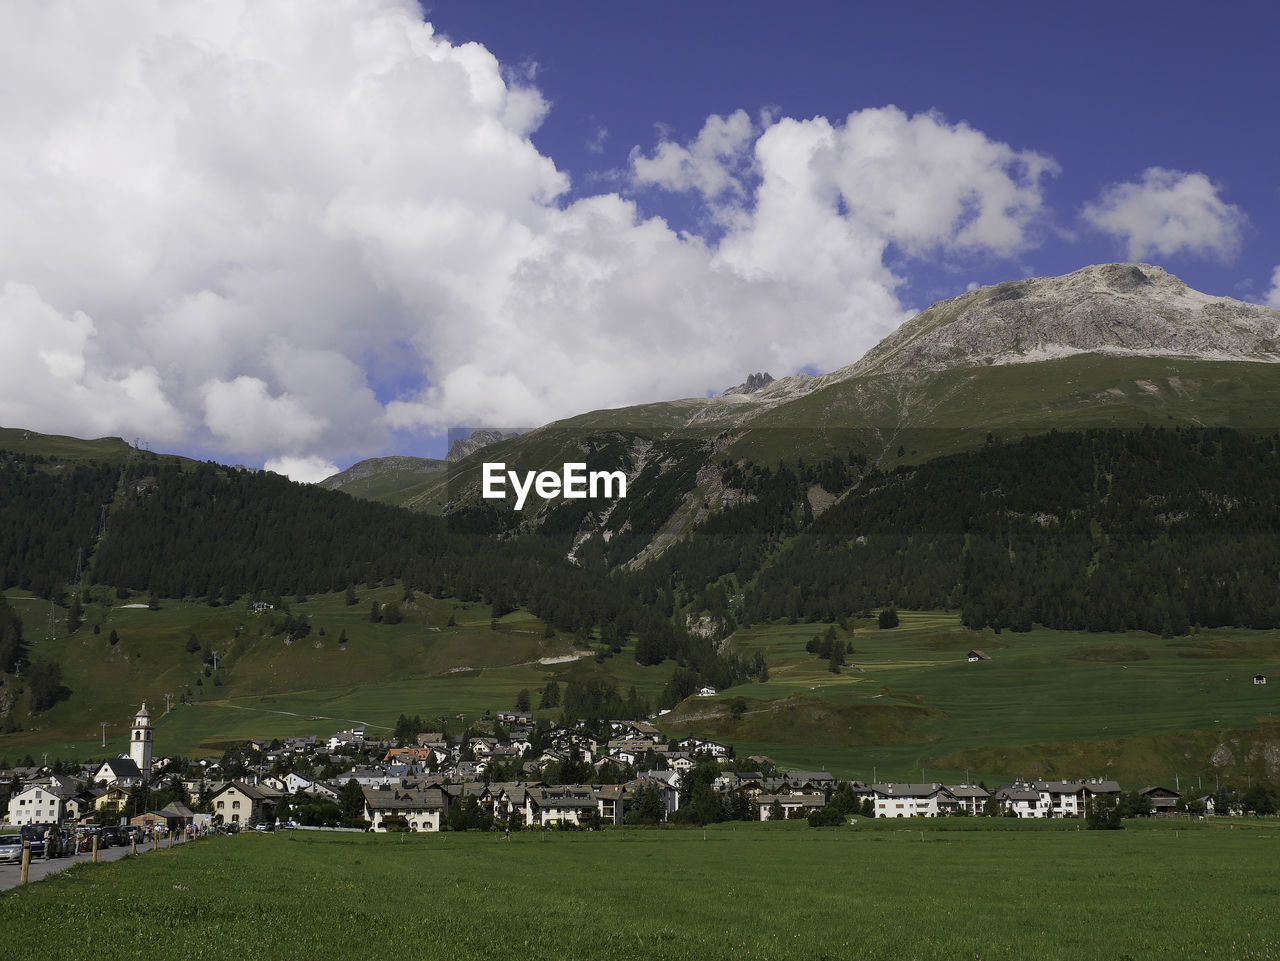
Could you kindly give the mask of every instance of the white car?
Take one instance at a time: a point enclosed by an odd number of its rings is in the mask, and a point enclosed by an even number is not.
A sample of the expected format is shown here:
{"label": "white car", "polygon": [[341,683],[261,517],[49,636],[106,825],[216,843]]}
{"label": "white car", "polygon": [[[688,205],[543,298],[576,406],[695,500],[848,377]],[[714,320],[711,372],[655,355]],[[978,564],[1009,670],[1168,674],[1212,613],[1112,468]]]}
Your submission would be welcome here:
{"label": "white car", "polygon": [[20,863],[22,855],[23,841],[21,834],[0,835],[0,862]]}

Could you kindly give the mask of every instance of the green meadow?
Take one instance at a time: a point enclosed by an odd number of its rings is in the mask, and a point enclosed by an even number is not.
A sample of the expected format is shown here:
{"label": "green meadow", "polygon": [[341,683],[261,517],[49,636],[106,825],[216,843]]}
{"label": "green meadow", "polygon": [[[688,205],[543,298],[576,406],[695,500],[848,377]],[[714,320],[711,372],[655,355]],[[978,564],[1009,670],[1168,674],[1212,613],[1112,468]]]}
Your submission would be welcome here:
{"label": "green meadow", "polygon": [[104,865],[83,864],[0,897],[1,957],[84,958],[88,937],[100,961],[143,957],[329,959],[377,958],[642,959],[879,959],[1016,961],[1270,958],[1280,954],[1280,928],[1274,918],[1280,833],[1274,820],[1228,826],[1133,825],[1121,832],[1054,830],[939,830],[936,823],[861,822],[854,828],[816,830],[797,823],[724,825],[692,830],[613,829],[599,833],[516,833],[508,843],[494,834],[382,835],[305,833],[214,838]]}
{"label": "green meadow", "polygon": [[[401,602],[400,587],[359,590],[357,604],[348,606],[342,593],[289,601],[290,614],[310,619],[311,634],[292,643],[269,629],[274,613],[252,614],[243,600],[230,607],[212,607],[195,600],[162,600],[159,610],[147,610],[146,597],[85,604],[86,623],[75,635],[67,636],[63,609],[57,609],[56,639],[46,641],[48,602],[13,591],[8,597],[22,615],[32,656],[58,659],[71,696],[37,718],[24,718],[24,731],[0,736],[0,756],[15,760],[28,752],[66,759],[111,755],[126,749],[129,724],[144,697],[155,715],[157,752],[201,756],[247,738],[331,733],[358,723],[390,733],[401,713],[444,722],[453,731],[491,711],[513,707],[522,687],[535,691],[549,681],[608,674],[625,690],[630,686],[654,700],[669,677],[670,667],[642,667],[627,655],[598,664],[587,645],[568,636],[545,637],[545,624],[524,611],[513,612],[493,622],[490,608],[419,596],[396,625],[374,623],[369,616],[372,603]],[[205,673],[204,645],[218,652],[218,670]],[[173,694],[172,710],[165,714],[165,693]],[[102,743],[102,721],[108,722],[106,748]],[[193,636],[200,650],[185,650]]]}
{"label": "green meadow", "polygon": [[[912,780],[1115,776],[1128,786],[1163,783],[1209,791],[1215,777],[1272,776],[1265,768],[1266,745],[1280,743],[1280,631],[1213,630],[1181,638],[1036,630],[1025,634],[966,631],[953,613],[906,611],[898,628],[880,631],[873,620],[854,621],[838,635],[854,648],[838,675],[804,645],[827,624],[773,624],[741,629],[728,641],[731,650],[748,657],[764,652],[770,679],[687,700],[658,722],[668,735],[698,734],[732,742],[741,758],[760,753],[789,768],[829,770],[843,777]],[[640,667],[628,651],[597,661],[589,641],[546,633],[544,623],[521,610],[493,622],[489,607],[418,596],[398,625],[372,623],[370,605],[401,600],[400,588],[361,589],[355,606],[338,593],[288,601],[292,613],[310,618],[311,634],[291,643],[269,629],[274,614],[250,614],[244,601],[227,608],[170,599],[149,611],[141,598],[108,600],[99,588],[79,632],[68,637],[61,608],[54,642],[45,641],[49,603],[14,591],[8,597],[23,616],[33,655],[58,658],[72,696],[37,718],[23,718],[24,731],[0,736],[0,757],[92,758],[122,751],[133,712],[143,697],[157,709],[157,752],[200,756],[247,738],[330,733],[355,724],[389,732],[402,712],[457,729],[489,712],[513,706],[522,687],[536,694],[549,680],[607,678],[656,702],[673,666]],[[204,673],[204,645],[219,653],[217,672]],[[982,649],[990,659],[969,663],[970,648]],[[1259,671],[1274,679],[1268,686],[1251,683]],[[174,694],[173,710],[164,715],[164,693]],[[201,650],[185,650],[193,636]]]}
{"label": "green meadow", "polygon": [[[1087,777],[1112,776],[1132,780],[1211,784],[1214,770],[1265,775],[1259,758],[1254,771],[1245,760],[1251,740],[1280,738],[1280,686],[1252,684],[1254,673],[1280,673],[1280,632],[1217,630],[1182,638],[1164,639],[1147,634],[1090,634],[1040,630],[1021,634],[966,631],[953,613],[901,612],[901,626],[885,631],[864,620],[839,633],[855,649],[838,676],[831,673],[826,659],[805,652],[805,644],[827,624],[763,625],[736,632],[732,649],[748,656],[762,649],[770,666],[770,680],[691,700],[663,719],[670,728],[732,739],[740,756],[759,752],[805,768],[825,768],[846,776],[931,780],[961,776]],[[1212,767],[1208,758],[1221,744],[1236,745],[1232,761]],[[735,720],[728,703],[740,695],[747,709]],[[969,663],[969,649],[982,650],[990,660]]]}

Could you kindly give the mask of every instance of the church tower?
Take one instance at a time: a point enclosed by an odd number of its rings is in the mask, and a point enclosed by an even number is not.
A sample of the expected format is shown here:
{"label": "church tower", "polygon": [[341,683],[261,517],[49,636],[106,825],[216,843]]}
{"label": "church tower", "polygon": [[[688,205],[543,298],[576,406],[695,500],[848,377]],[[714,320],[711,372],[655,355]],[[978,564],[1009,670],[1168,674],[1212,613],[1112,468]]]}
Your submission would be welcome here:
{"label": "church tower", "polygon": [[130,744],[130,757],[137,765],[140,770],[144,780],[150,780],[152,757],[152,732],[151,717],[144,702],[136,716],[132,730]]}

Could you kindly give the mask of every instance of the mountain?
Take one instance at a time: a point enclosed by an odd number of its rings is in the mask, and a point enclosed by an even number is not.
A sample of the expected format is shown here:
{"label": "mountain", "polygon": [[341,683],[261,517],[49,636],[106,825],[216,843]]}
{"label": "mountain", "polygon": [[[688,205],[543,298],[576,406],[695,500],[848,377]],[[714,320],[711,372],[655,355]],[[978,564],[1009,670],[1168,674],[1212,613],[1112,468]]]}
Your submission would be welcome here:
{"label": "mountain", "polygon": [[[1010,440],[1055,430],[1183,425],[1269,431],[1280,408],[1280,311],[1197,291],[1156,265],[1120,263],[1090,266],[1066,275],[1011,281],[970,291],[926,308],[854,363],[817,377],[801,374],[776,380],[762,373],[720,395],[584,413],[493,444],[484,455],[458,458],[447,480],[443,475],[384,496],[391,502],[419,510],[452,514],[474,512],[479,502],[481,461],[505,460],[509,467],[543,470],[596,451],[598,466],[627,471],[630,504],[605,514],[577,508],[576,544],[596,531],[611,538],[625,529],[627,543],[638,547],[626,562],[645,561],[736,498],[725,490],[720,461],[765,464],[802,459],[811,462],[856,453],[882,469],[973,449],[992,435]],[[549,511],[540,505],[507,520],[524,530],[545,523]],[[821,511],[832,498],[817,493],[815,507]]]}
{"label": "mountain", "polygon": [[[25,650],[13,644],[13,613],[0,617],[0,715],[23,727],[0,744],[97,742],[102,698],[122,717],[139,695],[170,691],[208,709],[175,716],[193,744],[237,725],[384,722],[419,702],[477,714],[553,677],[577,684],[572,696],[637,688],[635,702],[670,708],[664,729],[723,736],[747,751],[819,764],[939,767],[1081,776],[1112,763],[1148,778],[1185,761],[1200,770],[1274,775],[1277,735],[1257,720],[1275,712],[1250,676],[1280,670],[1280,445],[1274,311],[1197,293],[1149,265],[1110,265],[976,290],[930,307],[856,363],[820,377],[748,378],[755,391],[586,413],[516,436],[497,437],[449,466],[406,458],[364,463],[333,484],[361,496],[414,506],[416,515],[267,475],[162,459],[119,442],[48,438],[21,453],[0,453],[0,580],[25,632]],[[521,512],[480,497],[481,463],[502,460],[513,470],[553,470],[569,460],[627,477],[626,498],[532,500]],[[876,611],[903,609],[903,628],[880,629]],[[37,710],[35,677],[41,669],[54,706]],[[213,645],[223,673],[208,675],[202,651]],[[973,647],[995,656],[973,669],[963,655]],[[705,683],[722,691],[711,699],[688,698]],[[86,590],[71,589],[82,559]]]}
{"label": "mountain", "polygon": [[375,500],[398,506],[405,498],[413,496],[430,475],[445,471],[448,465],[443,460],[403,456],[365,459],[346,469],[319,482],[317,486],[330,490],[342,491],[360,499]]}
{"label": "mountain", "polygon": [[1223,361],[1280,361],[1280,313],[1268,307],[1199,293],[1160,267],[1144,264],[1108,264],[1088,267],[1064,276],[1013,281],[975,290],[929,307],[895,331],[858,362],[836,373],[842,379],[886,373],[1046,361],[1084,353],[1117,356],[1163,357]]}

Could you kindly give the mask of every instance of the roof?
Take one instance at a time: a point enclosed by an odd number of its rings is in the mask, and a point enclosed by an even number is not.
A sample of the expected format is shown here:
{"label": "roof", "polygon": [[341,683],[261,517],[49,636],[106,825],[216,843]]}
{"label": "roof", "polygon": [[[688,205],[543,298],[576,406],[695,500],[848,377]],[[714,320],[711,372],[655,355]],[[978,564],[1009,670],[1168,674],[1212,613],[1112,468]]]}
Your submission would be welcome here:
{"label": "roof", "polygon": [[875,793],[890,797],[931,797],[939,793],[948,792],[948,788],[944,785],[939,783],[883,783],[872,785],[872,789]]}
{"label": "roof", "polygon": [[239,780],[235,780],[223,786],[213,796],[215,797],[233,788],[251,800],[256,801],[275,801],[283,795],[281,791],[262,785],[254,786]]}
{"label": "roof", "polygon": [[1037,781],[1032,784],[1037,790],[1049,793],[1064,794],[1078,794],[1083,791],[1084,785],[1076,781]]}
{"label": "roof", "polygon": [[98,768],[99,772],[104,767],[108,767],[116,778],[136,778],[141,777],[141,772],[136,762],[131,758],[122,756],[105,760]]}
{"label": "roof", "polygon": [[378,811],[443,810],[449,805],[446,795],[439,788],[425,789],[363,789],[364,798],[370,809]]}

